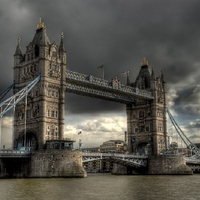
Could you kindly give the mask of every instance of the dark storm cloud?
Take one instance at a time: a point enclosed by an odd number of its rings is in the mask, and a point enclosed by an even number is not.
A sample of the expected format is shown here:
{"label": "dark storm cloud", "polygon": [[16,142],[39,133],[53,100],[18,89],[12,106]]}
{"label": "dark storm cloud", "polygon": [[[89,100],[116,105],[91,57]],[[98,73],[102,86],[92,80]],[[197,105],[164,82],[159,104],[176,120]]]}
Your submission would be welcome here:
{"label": "dark storm cloud", "polygon": [[[65,44],[67,51],[68,63],[67,68],[71,70],[86,74],[91,74],[98,77],[102,77],[102,73],[97,67],[102,64],[105,64],[105,78],[109,80],[116,76],[123,82],[124,78],[120,74],[122,71],[129,70],[131,80],[134,81],[139,71],[141,62],[145,55],[149,61],[150,65],[154,65],[157,76],[163,68],[168,87],[177,90],[179,97],[175,100],[174,108],[178,110],[178,106],[186,97],[188,105],[195,100],[181,94],[193,92],[191,86],[191,90],[185,91],[184,85],[191,84],[200,84],[198,77],[200,73],[199,67],[200,63],[200,59],[199,55],[200,49],[200,14],[198,9],[200,6],[200,1],[177,0],[159,1],[161,0],[154,1],[143,0],[139,1],[127,0],[123,1],[117,0],[103,0],[99,1],[95,0],[73,0],[67,1],[61,0],[56,2],[50,0],[36,1],[16,0],[14,1],[1,1],[0,12],[1,35],[0,40],[1,44],[0,49],[0,65],[2,70],[0,74],[1,83],[0,90],[12,82],[13,55],[16,47],[18,34],[20,35],[22,48],[24,53],[26,47],[32,39],[35,33],[36,26],[40,16],[44,21],[47,28],[47,34],[51,42],[55,41],[59,44],[61,31],[65,33]],[[123,105],[99,100],[95,100],[70,94],[66,94],[67,104],[66,106],[67,112],[76,113],[93,113],[125,110]],[[182,114],[188,111],[182,109]],[[191,109],[190,114],[195,112]]]}

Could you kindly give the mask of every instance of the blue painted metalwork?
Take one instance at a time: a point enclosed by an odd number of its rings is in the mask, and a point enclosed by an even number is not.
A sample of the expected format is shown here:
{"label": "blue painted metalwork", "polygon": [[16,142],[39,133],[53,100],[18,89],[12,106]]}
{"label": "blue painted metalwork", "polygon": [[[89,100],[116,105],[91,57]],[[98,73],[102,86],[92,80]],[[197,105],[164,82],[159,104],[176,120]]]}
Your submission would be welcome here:
{"label": "blue painted metalwork", "polygon": [[130,166],[145,167],[147,166],[147,162],[148,156],[138,155],[121,154],[113,153],[87,153],[83,152],[82,155],[83,163],[97,160],[104,159],[108,159],[112,160],[112,161],[120,164],[120,163],[124,165]]}
{"label": "blue painted metalwork", "polygon": [[4,98],[9,91],[15,86],[15,83],[12,83],[10,86],[0,93],[0,101]]}
{"label": "blue painted metalwork", "polygon": [[0,117],[1,117],[12,108],[24,98],[38,82],[40,80],[40,76],[39,76],[35,79],[25,87],[15,94],[6,100],[1,103],[0,104]]}

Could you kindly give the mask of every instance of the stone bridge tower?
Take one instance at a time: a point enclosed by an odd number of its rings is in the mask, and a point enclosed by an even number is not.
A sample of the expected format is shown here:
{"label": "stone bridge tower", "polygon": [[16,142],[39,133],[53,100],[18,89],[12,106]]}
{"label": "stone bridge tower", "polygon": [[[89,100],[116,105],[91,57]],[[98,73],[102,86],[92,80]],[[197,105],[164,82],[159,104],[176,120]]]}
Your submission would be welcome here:
{"label": "stone bridge tower", "polygon": [[25,145],[26,147],[30,146],[34,148],[43,148],[46,141],[53,139],[63,139],[64,130],[65,100],[66,78],[65,80],[66,72],[66,53],[63,41],[63,33],[61,37],[60,45],[58,46],[54,41],[52,44],[46,34],[46,29],[44,23],[40,20],[33,39],[26,48],[26,51],[23,55],[20,45],[20,40],[18,37],[18,44],[14,56],[14,80],[15,84],[14,93],[17,92],[33,80],[39,75],[41,76],[40,80],[37,84],[27,96],[27,97],[16,106],[14,117],[14,148],[19,148]]}
{"label": "stone bridge tower", "polygon": [[167,137],[166,122],[167,124],[166,115],[166,89],[164,77],[162,71],[160,77],[155,77],[154,73],[154,69],[148,65],[148,61],[144,59],[139,73],[137,77],[135,82],[131,84],[133,86],[137,88],[146,90],[150,91],[153,95],[154,99],[152,100],[141,100],[137,99],[133,104],[127,104],[127,132],[128,150],[131,154],[132,152],[136,153],[143,154],[148,151],[152,155],[157,155],[161,153],[163,149],[167,146]]}

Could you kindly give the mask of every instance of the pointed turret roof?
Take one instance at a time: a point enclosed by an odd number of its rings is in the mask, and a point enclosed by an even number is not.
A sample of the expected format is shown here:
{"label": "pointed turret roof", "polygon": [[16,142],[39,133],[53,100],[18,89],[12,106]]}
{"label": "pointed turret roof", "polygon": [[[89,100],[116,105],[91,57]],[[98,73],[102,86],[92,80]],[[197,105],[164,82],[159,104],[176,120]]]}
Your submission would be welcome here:
{"label": "pointed turret roof", "polygon": [[46,28],[44,24],[44,22],[42,22],[41,17],[39,23],[37,26],[36,32],[34,37],[32,41],[32,44],[40,46],[38,45],[49,45],[50,43],[50,41],[47,35],[46,34]]}
{"label": "pointed turret roof", "polygon": [[59,51],[62,52],[66,52],[64,45],[64,35],[62,31],[61,35],[61,39],[59,47]]}
{"label": "pointed turret roof", "polygon": [[15,55],[22,55],[21,46],[20,47],[20,42],[21,40],[19,35],[18,39],[18,43],[16,48]]}
{"label": "pointed turret roof", "polygon": [[163,70],[161,70],[161,78],[162,82],[166,83],[165,82],[164,75],[163,73]]}
{"label": "pointed turret roof", "polygon": [[150,82],[152,74],[153,73],[154,73],[152,69],[153,68],[148,66],[148,60],[147,62],[145,56],[144,59],[141,65],[141,68],[139,73],[134,84],[135,85],[136,85],[138,81],[142,78],[144,81],[145,79],[145,88],[150,88]]}

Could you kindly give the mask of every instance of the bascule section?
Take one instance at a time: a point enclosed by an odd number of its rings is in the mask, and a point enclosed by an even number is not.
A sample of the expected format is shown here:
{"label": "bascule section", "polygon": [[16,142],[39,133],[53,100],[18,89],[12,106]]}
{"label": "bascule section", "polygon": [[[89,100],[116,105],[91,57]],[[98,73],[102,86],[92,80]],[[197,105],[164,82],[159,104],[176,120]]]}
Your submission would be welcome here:
{"label": "bascule section", "polygon": [[126,141],[128,141],[128,149],[131,154],[131,152],[139,154],[158,155],[162,153],[164,149],[166,149],[167,145],[166,116],[166,93],[164,76],[162,72],[160,76],[156,77],[155,76],[153,67],[148,66],[148,62],[145,58],[141,65],[141,68],[135,82],[129,84],[134,87],[140,89],[145,90],[151,93],[154,99],[144,100],[146,99],[137,99],[132,103],[127,104],[127,135]]}
{"label": "bascule section", "polygon": [[63,139],[64,129],[65,94],[66,82],[65,78],[66,64],[66,51],[64,47],[64,37],[62,33],[59,47],[55,42],[50,42],[50,41],[46,33],[46,28],[44,23],[41,19],[37,27],[36,32],[32,40],[28,45],[24,54],[22,52],[20,42],[20,38],[18,38],[18,44],[14,56],[14,76],[13,78],[15,83],[14,94],[26,86],[30,82],[40,75],[40,80],[37,84],[20,103],[17,104],[15,108],[14,121],[14,147],[19,149],[23,146],[32,148],[33,149],[42,149],[46,141],[51,140]]}

